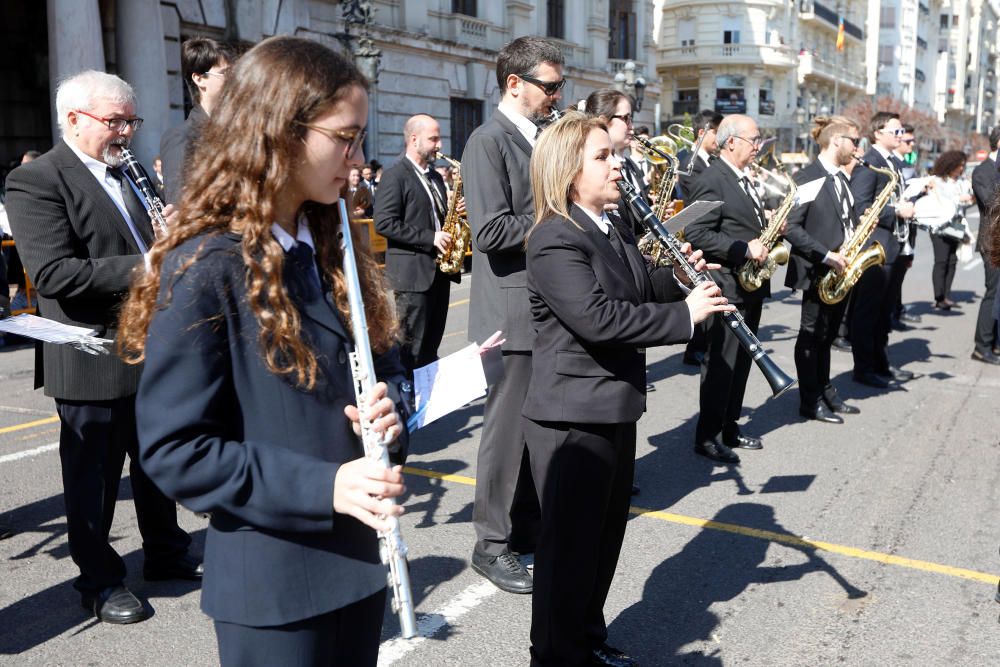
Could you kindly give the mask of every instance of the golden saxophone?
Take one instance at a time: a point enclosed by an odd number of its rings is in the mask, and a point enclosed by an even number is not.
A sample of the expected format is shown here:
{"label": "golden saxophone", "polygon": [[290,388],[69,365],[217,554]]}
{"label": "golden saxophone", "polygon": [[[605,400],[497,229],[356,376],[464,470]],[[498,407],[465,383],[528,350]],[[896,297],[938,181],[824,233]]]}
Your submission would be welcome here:
{"label": "golden saxophone", "polygon": [[461,163],[439,152],[435,156],[449,163],[453,170],[453,185],[444,222],[440,231],[450,234],[452,240],[447,252],[440,255],[436,260],[439,268],[444,274],[454,274],[460,272],[463,268],[466,251],[470,247],[471,231],[465,215],[457,213],[457,204],[462,195]]}
{"label": "golden saxophone", "polygon": [[764,282],[770,279],[776,271],[778,266],[787,264],[789,256],[788,248],[781,242],[781,229],[793,207],[797,189],[795,182],[786,172],[783,164],[779,162],[776,167],[779,173],[783,175],[788,183],[789,189],[780,205],[773,213],[769,223],[758,239],[768,250],[768,255],[763,264],[759,265],[752,259],[748,260],[737,272],[737,278],[742,288],[747,291],[754,291],[760,288]]}
{"label": "golden saxophone", "polygon": [[874,242],[869,248],[863,248],[877,226],[879,215],[895,193],[899,178],[898,173],[891,169],[876,167],[863,159],[855,157],[860,164],[888,177],[889,181],[869,208],[865,211],[852,235],[845,240],[838,252],[843,256],[846,266],[844,273],[839,275],[832,269],[818,282],[818,295],[823,302],[831,305],[842,301],[867,269],[872,266],[885,264],[885,252],[880,243]]}

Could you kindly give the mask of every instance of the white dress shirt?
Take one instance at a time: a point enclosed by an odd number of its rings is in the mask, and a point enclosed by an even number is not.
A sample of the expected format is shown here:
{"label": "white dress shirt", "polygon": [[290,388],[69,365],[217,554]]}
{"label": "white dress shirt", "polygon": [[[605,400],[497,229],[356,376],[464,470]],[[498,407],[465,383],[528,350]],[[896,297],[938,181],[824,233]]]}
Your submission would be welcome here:
{"label": "white dress shirt", "polygon": [[511,121],[533,148],[535,144],[538,131],[538,126],[533,122],[521,114],[517,111],[502,102],[497,107],[498,111]]}
{"label": "white dress shirt", "polygon": [[[423,174],[423,178],[419,179],[426,193],[430,200],[433,220],[435,225],[435,231],[441,231],[441,223],[437,214],[437,204],[432,192],[430,190],[430,165],[423,168],[412,159],[408,154],[404,157],[411,163],[418,173]],[[445,210],[445,215],[448,213]]]}

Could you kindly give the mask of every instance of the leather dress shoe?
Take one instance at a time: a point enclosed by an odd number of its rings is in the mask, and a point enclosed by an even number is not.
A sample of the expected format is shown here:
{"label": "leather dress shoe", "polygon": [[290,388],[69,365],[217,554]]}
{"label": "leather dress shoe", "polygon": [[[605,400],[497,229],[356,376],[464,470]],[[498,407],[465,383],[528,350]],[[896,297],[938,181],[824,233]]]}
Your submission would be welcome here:
{"label": "leather dress shoe", "polygon": [[695,366],[699,366],[702,364],[704,357],[704,353],[697,351],[688,352],[686,351],[683,356],[683,363],[686,365]]}
{"label": "leather dress shoe", "polygon": [[123,585],[120,585],[104,589],[95,595],[84,595],[81,600],[82,606],[90,611],[101,621],[113,624],[128,624],[142,621],[147,618],[148,614],[142,602]]}
{"label": "leather dress shoe", "polygon": [[614,667],[637,667],[638,663],[636,660],[622,651],[605,643],[602,646],[592,649],[590,665],[604,665]]}
{"label": "leather dress shoe", "polygon": [[843,401],[838,395],[828,396],[830,395],[824,395],[823,400],[832,412],[842,414],[860,414],[860,409]]}
{"label": "leather dress shoe", "polygon": [[144,565],[143,572],[144,579],[148,581],[181,580],[198,581],[202,579],[204,570],[201,561],[192,555],[186,553],[175,560],[161,563],[148,562]]}
{"label": "leather dress shoe", "polygon": [[974,350],[971,355],[971,359],[985,363],[995,365],[1000,365],[1000,357],[991,351],[986,351]]}
{"label": "leather dress shoe", "polygon": [[832,348],[844,352],[852,352],[852,346],[849,340],[843,337],[838,337],[833,340],[832,344]]}
{"label": "leather dress shoe", "polygon": [[762,439],[741,434],[737,434],[734,438],[723,438],[723,443],[728,447],[734,449],[759,450],[763,448]]}
{"label": "leather dress shoe", "polygon": [[937,310],[949,311],[952,309],[952,305],[948,304],[946,300],[934,301],[933,308]]}
{"label": "leather dress shoe", "polygon": [[485,577],[500,589],[506,592],[520,594],[527,594],[533,591],[533,582],[532,578],[523,565],[514,554],[507,550],[496,556],[482,553],[477,546],[473,552],[471,565],[473,570]]}
{"label": "leather dress shoe", "polygon": [[902,332],[907,331],[911,328],[899,318],[891,318],[891,326],[892,330]]}
{"label": "leather dress shoe", "polygon": [[878,375],[891,378],[894,381],[902,383],[913,379],[915,374],[910,371],[891,366],[885,371],[881,371],[877,372]]}
{"label": "leather dress shoe", "polygon": [[852,379],[856,382],[875,388],[886,389],[891,386],[890,382],[880,375],[870,372],[859,372],[855,371],[852,375]]}
{"label": "leather dress shoe", "polygon": [[696,444],[694,448],[695,453],[716,461],[724,463],[736,464],[740,463],[740,458],[735,452],[716,438],[713,438]]}
{"label": "leather dress shoe", "polygon": [[799,413],[804,417],[811,420],[834,424],[842,424],[844,420],[827,407],[825,403],[821,399],[814,407],[800,406]]}

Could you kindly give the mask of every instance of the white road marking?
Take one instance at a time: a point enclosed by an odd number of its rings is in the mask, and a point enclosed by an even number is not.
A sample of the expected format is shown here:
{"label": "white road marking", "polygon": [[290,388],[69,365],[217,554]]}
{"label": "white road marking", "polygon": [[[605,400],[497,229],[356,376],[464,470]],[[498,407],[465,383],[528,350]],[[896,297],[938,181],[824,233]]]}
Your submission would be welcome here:
{"label": "white road marking", "polygon": [[57,449],[60,443],[56,442],[44,445],[31,449],[0,456],[0,464],[16,461],[22,459],[32,457]]}
{"label": "white road marking", "polygon": [[481,581],[466,588],[441,608],[429,614],[418,614],[417,629],[417,636],[409,640],[397,636],[383,643],[379,649],[378,667],[388,667],[412,651],[443,628],[454,623],[462,616],[499,591],[495,585],[488,581]]}

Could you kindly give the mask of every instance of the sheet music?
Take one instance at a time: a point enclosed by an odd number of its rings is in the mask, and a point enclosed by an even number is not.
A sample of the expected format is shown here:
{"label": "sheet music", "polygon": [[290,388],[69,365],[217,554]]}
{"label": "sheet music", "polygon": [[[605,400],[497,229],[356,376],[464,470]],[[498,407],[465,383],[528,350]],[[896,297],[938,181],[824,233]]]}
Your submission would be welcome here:
{"label": "sheet music", "polygon": [[821,177],[798,186],[796,196],[796,205],[801,205],[809,203],[815,200],[827,178]]}
{"label": "sheet music", "polygon": [[0,332],[13,334],[54,344],[68,344],[90,354],[109,354],[109,349],[104,346],[114,342],[107,339],[103,339],[93,336],[94,330],[82,327],[68,325],[27,313],[0,320]]}
{"label": "sheet music", "polygon": [[480,346],[474,343],[429,365],[414,370],[414,384],[416,412],[406,423],[410,431],[418,429],[486,395],[487,383],[480,354]]}

